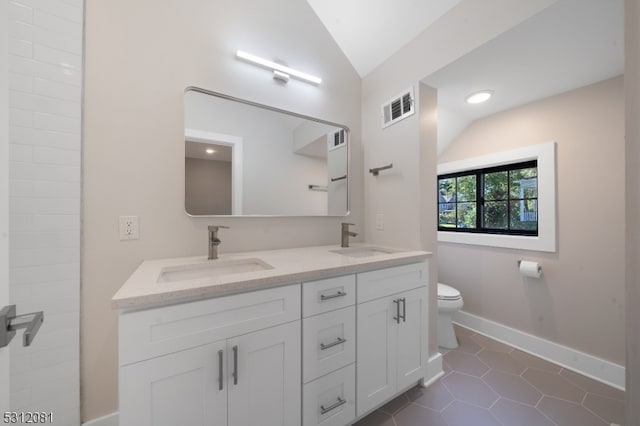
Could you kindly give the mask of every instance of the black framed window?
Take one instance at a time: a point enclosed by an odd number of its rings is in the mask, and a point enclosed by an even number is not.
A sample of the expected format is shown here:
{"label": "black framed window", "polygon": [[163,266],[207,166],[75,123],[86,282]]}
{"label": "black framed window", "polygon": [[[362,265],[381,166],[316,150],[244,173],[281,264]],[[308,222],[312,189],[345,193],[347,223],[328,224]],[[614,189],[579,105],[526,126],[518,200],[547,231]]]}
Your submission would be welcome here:
{"label": "black framed window", "polygon": [[485,233],[538,236],[538,179],[537,160],[441,175],[438,176],[438,231]]}

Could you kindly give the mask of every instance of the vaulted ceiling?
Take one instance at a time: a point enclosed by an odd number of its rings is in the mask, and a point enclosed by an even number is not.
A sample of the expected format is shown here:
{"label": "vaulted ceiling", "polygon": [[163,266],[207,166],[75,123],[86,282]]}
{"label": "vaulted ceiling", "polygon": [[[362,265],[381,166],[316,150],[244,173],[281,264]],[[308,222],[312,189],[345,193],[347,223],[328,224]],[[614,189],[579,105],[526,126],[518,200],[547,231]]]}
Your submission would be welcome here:
{"label": "vaulted ceiling", "polygon": [[365,76],[432,24],[439,18],[462,0],[311,0],[307,0],[316,13],[361,77]]}
{"label": "vaulted ceiling", "polygon": [[[424,77],[423,82],[438,89],[439,153],[472,121],[487,115],[622,74],[624,66],[624,0],[558,0],[537,14],[470,53],[430,75]],[[364,77],[462,1],[478,1],[474,0],[347,0],[307,0],[359,74]],[[491,100],[482,105],[470,105],[465,102],[466,95],[482,89],[490,89],[495,93]],[[441,40],[439,48],[445,48],[457,40]]]}

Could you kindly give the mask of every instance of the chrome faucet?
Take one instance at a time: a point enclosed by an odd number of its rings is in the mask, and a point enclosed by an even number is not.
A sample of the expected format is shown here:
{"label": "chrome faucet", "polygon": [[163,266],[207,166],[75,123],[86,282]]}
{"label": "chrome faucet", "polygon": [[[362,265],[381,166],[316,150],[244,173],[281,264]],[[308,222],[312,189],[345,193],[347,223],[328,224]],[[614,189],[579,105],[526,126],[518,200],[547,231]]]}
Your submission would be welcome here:
{"label": "chrome faucet", "polygon": [[349,247],[349,236],[354,237],[358,235],[357,233],[349,231],[349,226],[352,225],[356,225],[352,223],[342,223],[341,236],[341,247]]}
{"label": "chrome faucet", "polygon": [[209,236],[209,243],[208,258],[209,260],[218,259],[218,247],[222,241],[218,237],[217,233],[220,228],[229,229],[229,226],[221,226],[218,225],[214,226],[208,226]]}

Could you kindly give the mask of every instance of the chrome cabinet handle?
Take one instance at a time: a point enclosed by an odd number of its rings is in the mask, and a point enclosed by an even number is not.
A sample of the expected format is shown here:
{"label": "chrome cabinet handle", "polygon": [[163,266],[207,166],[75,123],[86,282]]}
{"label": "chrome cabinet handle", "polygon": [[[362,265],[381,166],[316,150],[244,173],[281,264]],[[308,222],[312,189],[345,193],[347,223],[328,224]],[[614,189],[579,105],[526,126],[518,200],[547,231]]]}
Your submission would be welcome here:
{"label": "chrome cabinet handle", "polygon": [[346,179],[347,177],[347,175],[344,175],[339,177],[333,178],[331,178],[331,181],[334,182],[340,180]]}
{"label": "chrome cabinet handle", "polygon": [[320,345],[320,349],[323,350],[325,350],[330,348],[341,344],[346,343],[346,339],[339,337],[338,336],[337,340],[328,344],[321,343]]}
{"label": "chrome cabinet handle", "polygon": [[334,294],[328,295],[321,294],[320,296],[320,300],[323,301],[332,299],[346,296],[348,294],[347,293],[342,291],[338,291],[338,292]]}
{"label": "chrome cabinet handle", "polygon": [[[406,322],[406,298],[400,298],[393,301],[396,305],[396,314],[397,315],[392,318],[399,324],[401,319],[404,322]],[[402,310],[402,314],[400,314],[400,304],[402,303],[403,308]]]}
{"label": "chrome cabinet handle", "polygon": [[234,366],[233,373],[232,373],[234,381],[234,385],[238,385],[238,346],[236,345],[237,346],[233,346],[232,351],[233,349],[233,360]]}
{"label": "chrome cabinet handle", "polygon": [[399,325],[401,317],[400,314],[400,300],[402,299],[397,299],[392,301],[394,302],[392,303],[396,304],[396,316],[393,317],[393,318]]}
{"label": "chrome cabinet handle", "polygon": [[320,411],[321,415],[323,415],[347,403],[346,399],[341,399],[343,398],[337,397],[337,402],[326,408],[322,405],[320,407]]}
{"label": "chrome cabinet handle", "polygon": [[219,390],[223,390],[223,350],[219,350],[218,353],[218,370],[219,376],[218,380]]}

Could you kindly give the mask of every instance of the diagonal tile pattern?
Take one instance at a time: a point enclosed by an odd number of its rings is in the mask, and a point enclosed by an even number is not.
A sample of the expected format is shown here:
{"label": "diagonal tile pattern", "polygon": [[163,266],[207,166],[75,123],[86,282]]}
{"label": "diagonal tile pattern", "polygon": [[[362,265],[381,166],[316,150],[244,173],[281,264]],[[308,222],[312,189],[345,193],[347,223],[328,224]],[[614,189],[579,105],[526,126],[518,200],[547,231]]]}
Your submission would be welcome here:
{"label": "diagonal tile pattern", "polygon": [[624,426],[624,392],[503,344],[464,328],[456,326],[456,332],[461,347],[447,352],[443,358],[444,377],[427,388],[415,387],[358,422],[353,426],[578,426],[608,426],[612,423]]}

